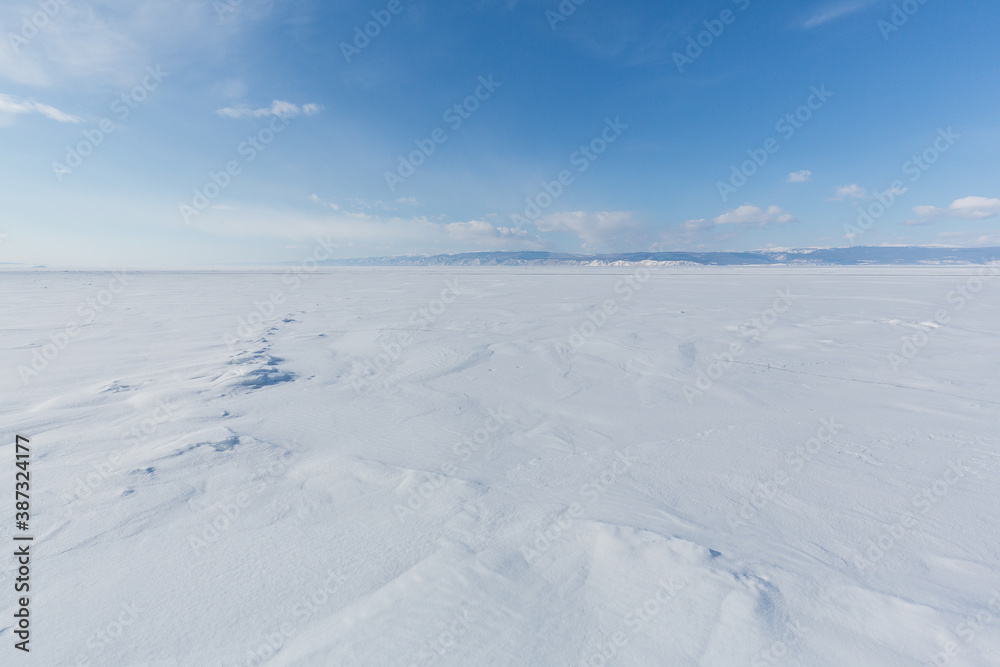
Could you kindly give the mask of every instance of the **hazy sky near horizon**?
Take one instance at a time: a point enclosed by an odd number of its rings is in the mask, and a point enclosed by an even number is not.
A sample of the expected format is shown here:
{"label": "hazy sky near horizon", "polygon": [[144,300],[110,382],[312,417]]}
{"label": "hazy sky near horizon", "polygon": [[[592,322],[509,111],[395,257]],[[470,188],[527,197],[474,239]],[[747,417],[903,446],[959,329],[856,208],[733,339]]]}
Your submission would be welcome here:
{"label": "hazy sky near horizon", "polygon": [[176,267],[293,261],[312,254],[318,237],[335,257],[526,249],[585,252],[903,244],[1000,245],[1000,39],[1000,5],[994,0],[639,1],[479,0],[472,2],[401,0],[8,0],[0,10],[0,263],[88,266]]}

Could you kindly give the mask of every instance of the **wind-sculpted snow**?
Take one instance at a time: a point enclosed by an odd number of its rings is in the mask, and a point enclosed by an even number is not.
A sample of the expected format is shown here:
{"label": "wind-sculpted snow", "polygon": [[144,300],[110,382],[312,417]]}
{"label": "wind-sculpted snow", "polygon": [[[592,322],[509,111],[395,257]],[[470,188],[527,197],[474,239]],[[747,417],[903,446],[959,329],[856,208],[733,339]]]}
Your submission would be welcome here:
{"label": "wind-sculpted snow", "polygon": [[[1000,269],[993,267],[887,268],[638,268],[355,269],[311,272],[290,285],[285,272],[128,274],[124,288],[88,322],[78,310],[111,275],[49,272],[0,272],[4,311],[0,334],[5,461],[13,460],[14,433],[31,438],[34,524],[32,652],[17,659],[24,665],[259,665],[876,666],[1000,664],[1000,539],[997,529],[1000,398]],[[11,650],[14,599],[0,595],[0,652]],[[0,515],[5,536],[14,519],[12,503],[4,501]],[[13,576],[10,556],[0,561],[5,583]]]}

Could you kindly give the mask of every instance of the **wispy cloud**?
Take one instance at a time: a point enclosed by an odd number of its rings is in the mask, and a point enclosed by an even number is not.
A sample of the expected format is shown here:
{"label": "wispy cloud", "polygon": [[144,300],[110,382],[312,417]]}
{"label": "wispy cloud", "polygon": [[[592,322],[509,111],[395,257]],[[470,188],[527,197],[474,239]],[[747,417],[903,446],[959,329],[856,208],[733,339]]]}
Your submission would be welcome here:
{"label": "wispy cloud", "polygon": [[541,239],[525,231],[497,226],[481,220],[464,221],[447,223],[430,220],[423,216],[378,215],[355,211],[338,210],[317,196],[310,196],[309,200],[328,208],[320,214],[294,209],[222,204],[211,207],[193,221],[191,228],[218,236],[243,237],[263,237],[298,243],[320,238],[343,247],[368,247],[368,251],[398,253],[402,248],[411,253],[415,248],[454,251],[493,249],[536,249],[542,246]]}
{"label": "wispy cloud", "polygon": [[813,175],[811,171],[807,170],[798,171],[790,173],[787,178],[787,182],[792,183],[804,183],[810,181]]}
{"label": "wispy cloud", "polygon": [[83,119],[77,116],[65,113],[54,107],[30,99],[26,100],[15,96],[0,94],[0,113],[17,114],[26,114],[37,113],[52,120],[65,123],[78,123]]}
{"label": "wispy cloud", "polygon": [[829,5],[802,22],[801,27],[805,29],[812,29],[862,10],[874,4],[878,0],[848,0]]}
{"label": "wispy cloud", "polygon": [[613,212],[588,212],[578,211],[557,213],[544,216],[536,221],[536,226],[540,232],[570,232],[574,233],[589,246],[599,247],[608,245],[624,234],[636,228],[637,224],[632,213],[627,211]]}
{"label": "wispy cloud", "polygon": [[443,227],[450,238],[456,241],[480,244],[496,244],[497,242],[522,241],[528,238],[527,232],[513,228],[497,227],[487,222],[475,220],[475,221],[449,223]]}
{"label": "wispy cloud", "polygon": [[298,105],[284,101],[274,100],[270,106],[256,109],[247,106],[229,107],[218,109],[216,113],[222,116],[235,119],[256,118],[274,116],[288,118],[296,117],[301,113],[307,116],[317,115],[324,108],[320,105],[312,104]]}
{"label": "wispy cloud", "polygon": [[317,195],[313,194],[309,196],[309,200],[315,203],[319,204],[323,206],[327,206],[332,209],[336,211],[340,211],[340,206],[337,204],[332,202],[328,202],[324,200]]}
{"label": "wispy cloud", "polygon": [[706,219],[691,219],[693,220],[688,220],[681,224],[684,232],[695,233],[707,230],[712,228],[716,225],[713,222]]}
{"label": "wispy cloud", "polygon": [[240,0],[237,11],[228,14],[225,22],[221,23],[214,3],[203,0],[82,0],[42,2],[35,0],[6,0],[0,4],[0,23],[4,28],[0,46],[0,79],[31,86],[48,87],[71,81],[126,86],[134,85],[139,63],[169,63],[179,68],[185,62],[193,64],[213,60],[228,49],[231,41],[242,35],[244,27],[268,17],[273,8],[274,0]]}

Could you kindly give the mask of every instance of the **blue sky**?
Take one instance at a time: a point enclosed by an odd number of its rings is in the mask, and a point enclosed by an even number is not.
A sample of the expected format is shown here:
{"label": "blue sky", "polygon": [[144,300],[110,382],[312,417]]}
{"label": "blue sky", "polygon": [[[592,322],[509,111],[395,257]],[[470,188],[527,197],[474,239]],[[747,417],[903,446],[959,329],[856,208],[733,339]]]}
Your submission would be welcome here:
{"label": "blue sky", "polygon": [[890,244],[1000,246],[1000,86],[1000,7],[995,0],[865,0],[680,2],[516,0],[470,2],[262,0],[9,0],[0,12],[0,262],[76,266],[178,267],[295,261],[314,252],[317,237],[335,257],[530,249],[571,252],[705,250]]}

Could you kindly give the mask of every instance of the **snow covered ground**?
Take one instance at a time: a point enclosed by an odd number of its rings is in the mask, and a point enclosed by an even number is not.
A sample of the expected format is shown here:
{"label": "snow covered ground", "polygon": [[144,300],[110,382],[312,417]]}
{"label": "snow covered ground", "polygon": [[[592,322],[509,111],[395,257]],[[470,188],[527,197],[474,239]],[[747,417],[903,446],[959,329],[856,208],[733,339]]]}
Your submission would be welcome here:
{"label": "snow covered ground", "polygon": [[[810,665],[1000,665],[1000,428],[1000,269],[969,268],[361,269],[318,271],[225,273],[0,272],[2,441],[0,660],[4,665]],[[31,654],[13,650],[14,434],[30,437],[32,486]]]}

